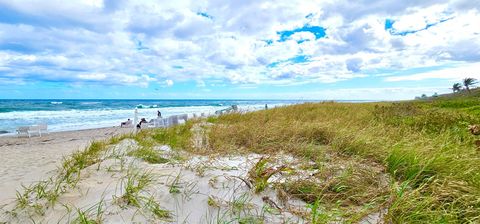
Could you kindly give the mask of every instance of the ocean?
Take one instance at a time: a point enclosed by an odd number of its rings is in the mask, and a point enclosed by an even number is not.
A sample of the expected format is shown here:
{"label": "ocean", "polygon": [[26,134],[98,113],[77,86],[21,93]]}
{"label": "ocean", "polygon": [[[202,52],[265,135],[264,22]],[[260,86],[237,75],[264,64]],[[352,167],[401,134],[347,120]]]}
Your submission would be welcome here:
{"label": "ocean", "polygon": [[40,123],[47,123],[49,131],[59,131],[78,130],[105,127],[119,126],[121,122],[129,118],[133,120],[135,107],[138,109],[138,117],[147,119],[148,120],[157,116],[157,111],[161,112],[163,117],[180,114],[205,113],[213,114],[217,110],[224,109],[233,105],[237,105],[241,110],[254,110],[263,109],[266,103],[269,107],[288,105],[305,102],[297,100],[92,100],[0,100],[0,134],[10,134],[15,133],[16,127],[21,126],[32,125]]}

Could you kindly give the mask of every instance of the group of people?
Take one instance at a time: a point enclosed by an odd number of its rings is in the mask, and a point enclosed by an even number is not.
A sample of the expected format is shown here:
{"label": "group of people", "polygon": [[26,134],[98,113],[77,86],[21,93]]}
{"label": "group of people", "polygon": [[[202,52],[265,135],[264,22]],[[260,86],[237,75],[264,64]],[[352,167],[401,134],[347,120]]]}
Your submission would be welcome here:
{"label": "group of people", "polygon": [[[132,123],[132,122],[129,118],[127,121],[123,122],[122,121],[120,127],[127,127],[131,125]],[[136,126],[137,129],[140,129],[141,128],[141,124],[143,123],[147,123],[149,122],[145,119],[147,118],[141,118],[139,122]],[[158,109],[157,112],[157,119],[162,118],[161,112]]]}
{"label": "group of people", "polygon": [[[141,118],[140,122],[136,125],[137,129],[140,129],[141,128],[141,124],[144,123],[148,123],[146,119],[145,118]],[[158,109],[157,111],[157,119],[163,118],[162,117],[161,113]]]}
{"label": "group of people", "polygon": [[[132,123],[132,122],[129,118],[127,121],[123,122],[122,121],[120,127],[127,127],[131,125]],[[137,129],[140,129],[141,128],[141,124],[144,123],[148,123],[148,122],[145,118],[141,118],[138,124],[136,125]],[[157,119],[163,118],[162,117],[162,115],[160,111],[158,109],[157,112]],[[265,105],[265,109],[268,109],[268,105],[266,103]],[[235,107],[236,109],[236,106]]]}

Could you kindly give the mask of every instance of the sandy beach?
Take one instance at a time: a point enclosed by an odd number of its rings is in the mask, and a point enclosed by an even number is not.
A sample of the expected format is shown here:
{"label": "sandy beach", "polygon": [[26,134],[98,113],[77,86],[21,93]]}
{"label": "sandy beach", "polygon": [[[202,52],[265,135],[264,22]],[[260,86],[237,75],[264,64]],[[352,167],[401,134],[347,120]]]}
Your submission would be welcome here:
{"label": "sandy beach", "polygon": [[1,155],[0,160],[0,207],[5,204],[12,202],[15,197],[15,192],[21,189],[21,185],[27,186],[34,182],[48,178],[60,163],[63,157],[69,155],[74,151],[85,148],[94,140],[106,139],[118,134],[131,132],[132,128],[109,127],[111,128],[103,128],[73,131],[56,132],[40,137],[37,136],[29,138],[25,137],[7,136],[0,137],[0,151]]}
{"label": "sandy beach", "polygon": [[[101,154],[96,154],[96,159],[89,156],[91,163],[74,171],[70,177],[79,178],[71,182],[66,179],[59,178],[57,168],[63,157],[71,156],[73,151],[87,147],[94,140],[105,139],[118,134],[127,133],[133,129],[111,128],[53,133],[47,136],[30,138],[5,137],[0,140],[0,148],[4,154],[0,168],[2,173],[0,188],[1,195],[0,216],[0,223],[21,223],[33,220],[44,223],[64,223],[79,222],[82,213],[103,223],[207,223],[224,220],[234,220],[244,216],[249,220],[262,218],[271,223],[304,223],[301,214],[305,214],[305,202],[290,197],[283,199],[284,209],[279,213],[277,194],[275,190],[267,189],[260,195],[253,190],[251,181],[246,179],[252,169],[265,156],[260,154],[234,155],[214,157],[198,155],[172,149],[166,145],[158,145],[146,150],[142,143],[130,138],[111,141],[101,148]],[[205,145],[205,129],[211,125],[201,124],[192,128],[193,147],[200,151]],[[290,156],[282,154],[271,159],[268,166],[274,169],[274,163],[289,164],[296,167],[300,162]],[[161,156],[158,161],[149,160],[150,157],[142,157],[143,149]],[[282,182],[291,177],[279,175],[276,170],[273,174],[276,181]],[[61,189],[51,202],[46,201],[55,190],[56,182]],[[80,158],[69,161],[72,167],[79,167]],[[16,190],[21,192],[26,204],[16,198]],[[93,150],[91,145],[82,155],[88,155],[87,150]],[[271,203],[273,207],[266,208],[264,203]],[[21,189],[21,185],[29,186],[29,189]],[[145,136],[139,140],[145,142]],[[268,208],[276,210],[268,212]]]}

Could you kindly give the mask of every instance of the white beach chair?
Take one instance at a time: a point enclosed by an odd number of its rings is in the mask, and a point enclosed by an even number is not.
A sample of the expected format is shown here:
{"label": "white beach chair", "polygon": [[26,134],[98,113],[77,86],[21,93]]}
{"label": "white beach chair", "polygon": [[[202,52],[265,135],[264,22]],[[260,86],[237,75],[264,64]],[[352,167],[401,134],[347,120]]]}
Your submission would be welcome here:
{"label": "white beach chair", "polygon": [[172,116],[171,115],[168,119],[169,126],[173,126],[178,124],[179,123],[178,120],[178,116],[176,115]]}
{"label": "white beach chair", "polygon": [[17,127],[16,132],[18,137],[23,136],[21,135],[28,136],[30,138],[31,136],[29,131],[30,127],[26,126],[20,126],[22,127]]}
{"label": "white beach chair", "polygon": [[178,116],[179,120],[184,120],[183,124],[184,123],[188,120],[188,114],[183,114]]}
{"label": "white beach chair", "polygon": [[140,129],[145,129],[149,127],[149,123],[141,123],[140,125]]}
{"label": "white beach chair", "polygon": [[159,118],[155,121],[157,121],[156,127],[162,128],[167,127],[167,125],[165,121],[168,119],[163,118]]}
{"label": "white beach chair", "polygon": [[163,117],[162,122],[164,126],[165,127],[169,127],[170,123],[169,125],[169,119],[168,118],[164,118]]}
{"label": "white beach chair", "polygon": [[180,125],[183,124],[184,124],[187,122],[183,119],[179,119],[178,122]]}
{"label": "white beach chair", "polygon": [[33,125],[29,127],[29,137],[35,134],[41,136],[40,127],[39,125]]}
{"label": "white beach chair", "polygon": [[121,127],[126,127],[127,128],[132,127],[133,123],[133,121],[131,120],[126,121],[121,123]]}
{"label": "white beach chair", "polygon": [[40,137],[42,134],[43,133],[49,134],[48,129],[48,125],[45,123],[40,124],[36,125],[38,126],[38,130]]}
{"label": "white beach chair", "polygon": [[152,119],[147,123],[149,128],[150,126],[151,128],[154,127],[158,127],[156,126],[157,124],[156,119]]}

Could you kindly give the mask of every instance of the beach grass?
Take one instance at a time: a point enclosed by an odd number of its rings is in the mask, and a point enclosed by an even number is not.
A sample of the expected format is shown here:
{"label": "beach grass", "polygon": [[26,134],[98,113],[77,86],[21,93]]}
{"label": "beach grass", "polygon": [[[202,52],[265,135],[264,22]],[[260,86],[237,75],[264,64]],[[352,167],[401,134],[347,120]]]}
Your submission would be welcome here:
{"label": "beach grass", "polygon": [[128,153],[127,155],[139,158],[149,163],[156,164],[166,163],[170,161],[169,160],[165,158],[162,157],[161,153],[154,149],[150,147],[141,147],[141,148],[134,150]]}
{"label": "beach grass", "polygon": [[152,175],[148,172],[143,172],[134,168],[128,168],[126,176],[122,182],[123,189],[123,195],[117,200],[122,204],[129,205],[137,207],[141,207],[141,201],[143,197],[141,194],[145,189],[149,185],[150,185],[153,179]]}
{"label": "beach grass", "polygon": [[376,164],[384,168],[384,172],[393,178],[386,192],[376,193],[379,189],[374,188],[368,178],[370,173],[352,166],[350,172],[339,176],[327,186],[321,186],[304,181],[296,183],[289,187],[290,192],[311,203],[317,201],[346,204],[356,201],[363,203],[377,202],[376,209],[388,211],[385,218],[393,223],[438,222],[459,223],[480,221],[480,154],[473,142],[477,139],[467,131],[467,125],[480,123],[480,119],[476,114],[476,103],[479,99],[468,96],[466,100],[461,96],[419,101],[392,103],[310,103],[242,114],[231,114],[223,115],[213,120],[214,124],[209,132],[210,152],[227,153],[238,151],[272,154],[282,151],[301,157],[321,161],[325,146],[342,156],[362,158],[364,163]]}
{"label": "beach grass", "polygon": [[70,223],[77,224],[98,224],[103,223],[103,217],[105,210],[105,203],[103,199],[99,202],[84,210],[77,208],[76,209],[77,217]]}

